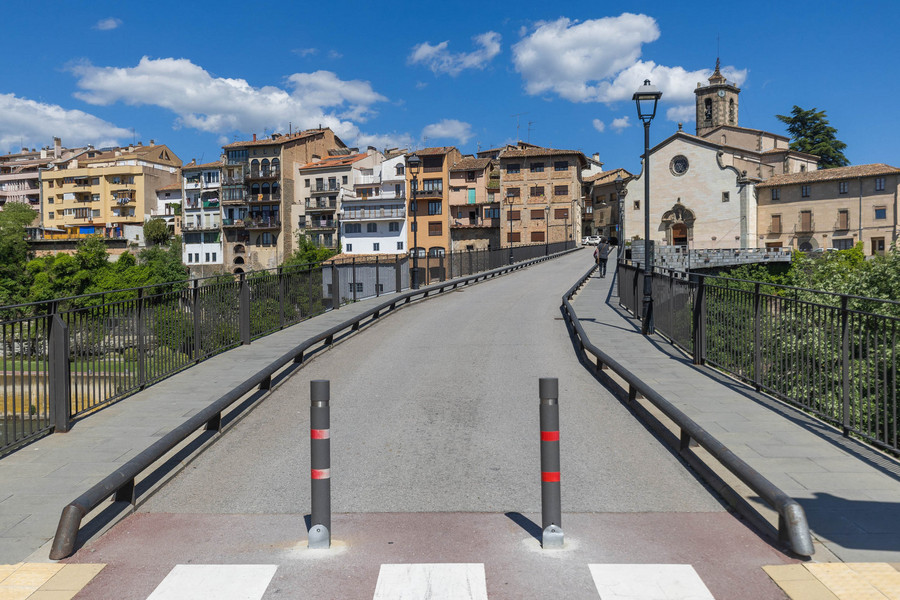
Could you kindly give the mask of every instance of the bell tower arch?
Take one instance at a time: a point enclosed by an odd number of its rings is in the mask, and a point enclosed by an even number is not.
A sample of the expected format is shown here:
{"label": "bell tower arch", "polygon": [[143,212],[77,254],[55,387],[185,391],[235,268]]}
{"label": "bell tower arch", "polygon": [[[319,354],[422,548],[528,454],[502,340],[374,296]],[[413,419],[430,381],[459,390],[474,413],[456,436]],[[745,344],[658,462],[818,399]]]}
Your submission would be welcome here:
{"label": "bell tower arch", "polygon": [[696,134],[701,137],[718,127],[725,125],[737,127],[740,88],[727,82],[720,70],[720,61],[717,57],[715,70],[708,80],[709,85],[703,86],[699,82],[695,90],[696,120]]}

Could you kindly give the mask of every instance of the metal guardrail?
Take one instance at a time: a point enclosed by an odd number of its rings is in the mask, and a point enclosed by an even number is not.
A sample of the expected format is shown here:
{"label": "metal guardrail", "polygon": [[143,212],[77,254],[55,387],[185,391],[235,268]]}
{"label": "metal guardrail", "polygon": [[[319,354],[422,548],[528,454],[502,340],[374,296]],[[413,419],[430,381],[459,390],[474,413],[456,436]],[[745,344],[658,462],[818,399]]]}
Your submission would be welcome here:
{"label": "metal guardrail", "polygon": [[137,477],[170,451],[200,429],[221,431],[222,413],[246,395],[257,390],[270,390],[273,376],[290,363],[303,364],[306,351],[320,344],[324,347],[333,345],[339,334],[349,335],[399,307],[474,283],[485,280],[554,258],[575,250],[569,249],[556,254],[544,256],[454,280],[439,283],[401,294],[302,342],[241,383],[130,460],[69,504],[63,509],[49,555],[52,560],[58,560],[73,554],[82,519],[111,495],[115,501],[127,501],[133,505],[137,503],[135,482]]}
{"label": "metal guardrail", "polygon": [[734,453],[635,374],[592,343],[583,328],[570,302],[578,290],[597,267],[593,266],[563,295],[562,304],[566,319],[576,333],[582,352],[590,352],[601,363],[609,368],[628,383],[630,400],[639,393],[656,407],[681,429],[679,452],[684,456],[690,454],[690,441],[695,441],[720,463],[757,494],[779,514],[779,539],[788,542],[794,553],[803,556],[811,556],[815,552],[805,513],[799,503],[773,484]]}

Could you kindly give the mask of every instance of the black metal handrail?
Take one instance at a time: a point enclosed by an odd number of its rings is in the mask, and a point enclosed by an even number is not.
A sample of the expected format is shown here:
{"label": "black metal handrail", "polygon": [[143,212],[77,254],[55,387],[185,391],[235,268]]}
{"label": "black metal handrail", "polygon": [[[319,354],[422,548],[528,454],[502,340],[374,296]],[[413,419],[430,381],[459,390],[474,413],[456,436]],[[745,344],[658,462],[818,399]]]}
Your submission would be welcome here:
{"label": "black metal handrail", "polygon": [[799,503],[773,484],[734,453],[635,374],[592,343],[582,326],[570,300],[597,267],[593,266],[561,298],[566,319],[576,333],[582,352],[586,350],[623,379],[629,386],[629,399],[639,393],[654,405],[680,428],[681,434],[680,453],[688,454],[690,440],[695,441],[720,463],[769,504],[779,515],[779,535],[788,542],[795,553],[802,556],[810,556],[815,552],[805,513]]}
{"label": "black metal handrail", "polygon": [[50,551],[50,559],[57,560],[70,556],[74,550],[82,520],[90,512],[111,496],[117,501],[129,501],[133,506],[137,503],[135,481],[138,476],[175,447],[201,428],[221,431],[221,414],[241,398],[255,390],[271,389],[272,377],[289,363],[303,364],[306,351],[322,342],[323,347],[332,345],[339,334],[356,332],[366,324],[370,324],[386,313],[417,300],[425,299],[481,280],[485,280],[569,253],[576,249],[566,249],[561,252],[506,266],[458,279],[439,283],[403,293],[302,342],[284,354],[200,411],[186,421],[64,507]]}

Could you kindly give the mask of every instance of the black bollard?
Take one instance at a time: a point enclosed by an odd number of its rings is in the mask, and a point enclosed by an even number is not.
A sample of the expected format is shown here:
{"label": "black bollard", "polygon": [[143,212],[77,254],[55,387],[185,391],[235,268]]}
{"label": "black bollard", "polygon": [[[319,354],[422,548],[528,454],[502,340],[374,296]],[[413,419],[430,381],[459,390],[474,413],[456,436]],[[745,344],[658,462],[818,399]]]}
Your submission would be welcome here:
{"label": "black bollard", "polygon": [[330,455],[330,380],[314,380],[310,382],[311,398],[310,415],[311,459],[311,526],[308,536],[308,547],[312,549],[330,549],[331,533]]}
{"label": "black bollard", "polygon": [[561,526],[560,465],[559,434],[558,378],[540,378],[539,383],[540,410],[542,518],[542,548],[563,548],[564,536]]}

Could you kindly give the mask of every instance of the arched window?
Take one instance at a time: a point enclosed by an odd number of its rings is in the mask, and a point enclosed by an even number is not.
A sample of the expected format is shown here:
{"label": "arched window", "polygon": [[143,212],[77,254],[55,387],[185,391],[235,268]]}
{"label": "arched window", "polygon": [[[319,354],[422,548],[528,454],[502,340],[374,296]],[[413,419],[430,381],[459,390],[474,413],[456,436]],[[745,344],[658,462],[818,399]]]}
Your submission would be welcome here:
{"label": "arched window", "polygon": [[253,159],[250,164],[251,176],[256,177],[260,176],[259,175],[259,163],[258,159]]}
{"label": "arched window", "polygon": [[264,158],[262,161],[261,166],[261,174],[264,176],[268,176],[270,173],[270,164],[268,159]]}
{"label": "arched window", "polygon": [[233,272],[235,274],[239,274],[244,273],[244,270],[242,268],[238,267],[239,268],[235,268]]}
{"label": "arched window", "polygon": [[276,182],[272,184],[271,188],[271,192],[274,199],[276,199],[280,198],[279,189],[279,184]]}
{"label": "arched window", "polygon": [[708,98],[704,100],[705,110],[705,120],[712,120],[712,99]]}
{"label": "arched window", "polygon": [[722,134],[721,137],[721,144],[724,145],[726,144],[726,139],[727,139],[725,134]]}
{"label": "arched window", "polygon": [[245,263],[244,257],[238,256],[234,258],[234,264],[239,265],[241,265]]}
{"label": "arched window", "polygon": [[729,123],[734,124],[735,122],[735,105],[734,100],[733,98],[729,100]]}
{"label": "arched window", "polygon": [[274,158],[271,163],[272,174],[276,176],[279,174],[280,168],[280,161],[278,158]]}
{"label": "arched window", "polygon": [[428,253],[429,257],[441,257],[445,256],[445,249],[442,247],[430,247]]}
{"label": "arched window", "polygon": [[251,200],[257,200],[260,193],[260,188],[259,184],[255,183],[251,185]]}
{"label": "arched window", "polygon": [[405,168],[403,164],[397,164],[396,167],[396,176],[400,176],[405,174]]}
{"label": "arched window", "polygon": [[262,185],[261,192],[264,196],[268,196],[270,192],[270,187],[269,183],[263,183]]}
{"label": "arched window", "polygon": [[243,254],[245,251],[245,247],[241,244],[236,244],[234,248],[234,252],[237,254]]}

